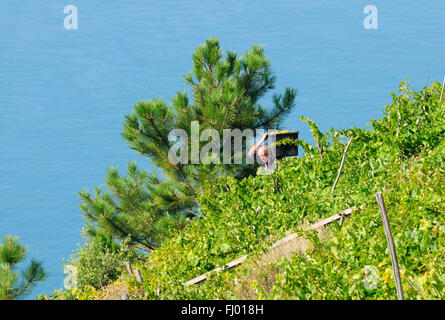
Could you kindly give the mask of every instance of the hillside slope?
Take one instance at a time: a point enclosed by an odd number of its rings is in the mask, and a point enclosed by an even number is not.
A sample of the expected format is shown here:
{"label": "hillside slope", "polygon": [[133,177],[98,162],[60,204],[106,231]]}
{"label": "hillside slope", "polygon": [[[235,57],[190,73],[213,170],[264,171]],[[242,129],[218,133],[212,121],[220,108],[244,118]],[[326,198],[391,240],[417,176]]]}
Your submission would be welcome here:
{"label": "hillside slope", "polygon": [[[445,295],[445,197],[445,141],[445,103],[439,103],[441,85],[436,82],[429,88],[415,93],[403,82],[397,95],[393,93],[393,103],[385,108],[382,119],[371,120],[372,130],[354,128],[339,131],[334,129],[326,133],[319,132],[315,124],[304,118],[311,126],[317,147],[300,142],[306,152],[303,157],[284,160],[276,176],[281,190],[278,194],[269,176],[260,176],[239,181],[228,178],[209,188],[200,197],[202,217],[152,253],[141,268],[144,279],[144,293],[138,298],[185,299],[220,299],[243,298],[292,299],[392,299],[396,298],[388,249],[375,197],[376,191],[383,191],[388,211],[401,271],[403,288],[407,299],[442,299]],[[301,232],[312,243],[305,256],[298,254],[267,264],[255,264],[255,260],[273,241],[293,231]],[[345,220],[342,229],[337,222],[329,226],[330,235],[321,240],[315,232],[302,231],[301,227],[352,206],[359,208],[353,216]],[[244,267],[219,274],[203,285],[184,287],[183,282],[239,257],[248,253],[252,258]],[[353,140],[348,151],[343,171],[336,189],[331,193],[347,138],[352,136]],[[140,289],[133,280],[129,290]]]}
{"label": "hillside slope", "polygon": [[[316,146],[299,141],[305,151],[303,158],[282,159],[281,167],[275,174],[281,193],[277,193],[270,176],[258,176],[239,181],[231,178],[221,179],[218,185],[208,186],[199,197],[202,216],[151,253],[144,262],[134,266],[140,269],[144,280],[142,285],[126,274],[129,294],[134,299],[396,299],[396,294],[389,254],[375,195],[379,191],[383,191],[400,266],[403,287],[406,299],[445,299],[445,293],[445,118],[445,102],[439,103],[441,84],[436,82],[429,87],[414,93],[405,82],[401,84],[398,94],[393,94],[393,103],[385,107],[381,120],[371,120],[371,129],[353,128],[322,133],[312,121],[301,118],[311,126]],[[287,252],[270,259],[264,254],[268,245],[292,232],[299,232],[308,242],[302,251],[291,254]],[[321,238],[316,231],[302,230],[304,226],[353,206],[357,208],[351,217],[345,218],[342,228],[336,221],[327,227]],[[217,273],[208,281],[201,285],[183,286],[184,282],[246,254],[248,258],[245,264],[233,270]],[[331,193],[347,140],[353,137],[338,184]]]}

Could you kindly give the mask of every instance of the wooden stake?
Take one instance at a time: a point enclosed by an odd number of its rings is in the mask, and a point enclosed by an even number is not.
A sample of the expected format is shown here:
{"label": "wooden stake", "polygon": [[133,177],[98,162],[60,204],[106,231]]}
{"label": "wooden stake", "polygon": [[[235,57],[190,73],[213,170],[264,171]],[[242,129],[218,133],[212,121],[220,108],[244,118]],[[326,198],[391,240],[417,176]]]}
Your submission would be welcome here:
{"label": "wooden stake", "polygon": [[442,87],[440,99],[440,104],[442,101],[443,95],[445,84],[445,75],[444,78]]}
{"label": "wooden stake", "polygon": [[139,269],[136,269],[135,271],[135,275],[138,282],[141,283],[143,282],[143,279]]}
{"label": "wooden stake", "polygon": [[125,264],[127,271],[130,275],[133,275],[131,263],[130,261],[126,261]]}
{"label": "wooden stake", "polygon": [[345,149],[343,153],[342,161],[341,162],[336,179],[333,186],[332,187],[331,192],[333,192],[338,182],[340,175],[341,174],[345,159],[346,155],[347,152],[350,145],[352,141],[353,137],[351,136]]}
{"label": "wooden stake", "polygon": [[270,173],[270,177],[271,176],[275,186],[276,191],[279,193],[281,193],[278,187],[278,185],[273,175],[273,173]]}
{"label": "wooden stake", "polygon": [[398,125],[396,135],[396,137],[398,137],[400,132],[401,124],[402,117],[401,116],[400,110],[398,110]]}
{"label": "wooden stake", "polygon": [[388,219],[387,212],[384,202],[383,196],[381,192],[377,192],[376,197],[380,211],[383,222],[383,226],[385,231],[386,238],[388,243],[393,270],[394,277],[396,286],[397,295],[399,300],[404,300],[403,289],[401,283],[401,279],[400,275],[398,262],[390,227]]}

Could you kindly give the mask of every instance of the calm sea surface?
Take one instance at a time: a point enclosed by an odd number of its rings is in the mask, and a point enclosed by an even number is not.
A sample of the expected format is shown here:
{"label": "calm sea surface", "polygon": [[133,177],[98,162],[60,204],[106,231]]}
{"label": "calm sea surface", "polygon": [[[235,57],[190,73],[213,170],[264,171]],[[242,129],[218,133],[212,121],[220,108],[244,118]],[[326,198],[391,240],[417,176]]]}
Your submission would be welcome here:
{"label": "calm sea surface", "polygon": [[[358,0],[354,1],[271,1],[212,0],[200,1],[99,1],[71,0],[62,1],[0,0],[0,236],[14,234],[29,247],[29,256],[43,260],[51,276],[26,297],[32,298],[41,293],[49,294],[52,290],[63,286],[63,264],[82,240],[79,232],[82,222],[77,193],[82,189],[102,184],[108,165],[119,166],[124,173],[127,161],[136,160],[141,166],[152,169],[148,162],[129,149],[120,136],[124,114],[130,112],[134,103],[143,99],[162,97],[169,100],[176,91],[185,89],[181,76],[191,69],[193,49],[212,36],[218,37],[223,48],[243,53],[254,43],[265,45],[277,77],[277,91],[281,93],[286,85],[299,89],[296,111],[286,120],[286,128],[300,130],[302,138],[309,138],[309,131],[297,118],[302,114],[317,122],[323,130],[353,126],[364,127],[369,119],[379,117],[381,108],[390,102],[390,92],[396,90],[402,79],[409,78],[412,88],[419,89],[425,85],[427,70],[431,80],[442,80],[445,74],[445,1]],[[64,30],[64,7],[70,3],[78,8],[78,30]],[[378,30],[368,30],[363,27],[364,7],[370,4],[378,8]],[[263,98],[261,103],[266,106],[272,104],[270,95]]]}

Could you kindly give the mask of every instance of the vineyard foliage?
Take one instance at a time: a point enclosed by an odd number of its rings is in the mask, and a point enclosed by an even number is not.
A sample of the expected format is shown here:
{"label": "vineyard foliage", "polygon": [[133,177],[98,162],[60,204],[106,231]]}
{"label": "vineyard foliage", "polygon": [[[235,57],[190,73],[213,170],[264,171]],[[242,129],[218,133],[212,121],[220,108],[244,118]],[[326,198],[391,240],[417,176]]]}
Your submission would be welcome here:
{"label": "vineyard foliage", "polygon": [[[230,178],[220,179],[218,185],[206,186],[198,198],[201,216],[149,254],[145,259],[134,267],[140,269],[144,280],[142,284],[133,279],[128,281],[129,293],[135,299],[397,299],[388,247],[375,195],[379,191],[383,192],[399,262],[405,299],[445,299],[445,117],[445,102],[439,103],[441,84],[436,82],[418,92],[411,90],[406,82],[401,83],[398,94],[392,93],[393,102],[386,106],[380,119],[370,121],[369,128],[332,129],[322,133],[315,123],[305,118],[300,119],[309,125],[314,136],[315,146],[299,139],[299,143],[305,152],[301,158],[280,159],[280,168],[274,175],[281,192],[277,193],[270,175],[250,177],[240,181]],[[293,232],[300,234],[310,242],[305,254],[295,253],[290,257],[259,263],[267,248],[277,240]],[[307,231],[302,228],[353,206],[357,207],[351,217],[345,219],[341,228],[337,221],[328,226],[324,237],[319,237],[316,231]],[[208,281],[201,285],[186,286],[182,283],[247,254],[249,259],[242,266],[225,272],[213,273]],[[353,137],[336,190],[331,192],[347,141]]]}

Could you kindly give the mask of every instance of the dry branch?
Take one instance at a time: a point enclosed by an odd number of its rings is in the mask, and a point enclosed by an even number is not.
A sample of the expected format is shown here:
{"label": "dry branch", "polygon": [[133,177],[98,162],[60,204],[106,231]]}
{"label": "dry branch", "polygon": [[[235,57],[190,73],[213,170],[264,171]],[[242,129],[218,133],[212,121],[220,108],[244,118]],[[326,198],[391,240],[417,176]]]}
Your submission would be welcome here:
{"label": "dry branch", "polygon": [[382,219],[386,237],[388,244],[393,270],[396,287],[397,295],[399,300],[404,300],[403,291],[401,283],[401,279],[400,275],[398,262],[390,227],[388,219],[387,212],[384,202],[383,196],[381,192],[377,192],[376,197],[380,211]]}

